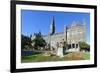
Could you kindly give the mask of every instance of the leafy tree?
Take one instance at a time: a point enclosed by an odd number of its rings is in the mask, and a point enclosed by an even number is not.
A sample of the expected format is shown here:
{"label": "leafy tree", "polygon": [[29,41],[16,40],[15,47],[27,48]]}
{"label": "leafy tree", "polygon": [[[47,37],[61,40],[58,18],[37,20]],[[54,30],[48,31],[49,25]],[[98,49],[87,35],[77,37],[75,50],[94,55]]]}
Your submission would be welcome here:
{"label": "leafy tree", "polygon": [[35,37],[32,42],[34,43],[34,47],[35,49],[39,49],[39,47],[44,47],[46,44],[45,40],[43,39],[40,32],[39,33],[35,33]]}
{"label": "leafy tree", "polygon": [[31,38],[29,38],[29,37],[22,34],[21,37],[21,48],[24,49],[31,49],[32,47],[31,42]]}
{"label": "leafy tree", "polygon": [[79,45],[81,50],[90,51],[90,45],[85,42],[79,42]]}

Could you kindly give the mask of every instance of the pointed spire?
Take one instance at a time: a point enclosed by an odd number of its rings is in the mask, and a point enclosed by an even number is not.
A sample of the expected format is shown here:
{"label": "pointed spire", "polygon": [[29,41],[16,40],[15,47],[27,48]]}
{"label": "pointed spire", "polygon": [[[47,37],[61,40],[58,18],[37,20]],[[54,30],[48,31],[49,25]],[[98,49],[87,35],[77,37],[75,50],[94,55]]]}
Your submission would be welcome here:
{"label": "pointed spire", "polygon": [[52,18],[51,25],[55,26],[54,17],[54,15]]}
{"label": "pointed spire", "polygon": [[53,16],[51,21],[50,30],[50,34],[54,34],[55,32],[55,27],[54,16]]}

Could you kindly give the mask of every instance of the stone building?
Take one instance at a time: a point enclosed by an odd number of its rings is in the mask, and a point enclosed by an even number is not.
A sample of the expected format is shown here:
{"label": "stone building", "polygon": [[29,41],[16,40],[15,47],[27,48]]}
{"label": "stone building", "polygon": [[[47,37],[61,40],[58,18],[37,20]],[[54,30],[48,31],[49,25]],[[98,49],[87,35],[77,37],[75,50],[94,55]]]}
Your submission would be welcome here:
{"label": "stone building", "polygon": [[[87,21],[83,20],[82,24],[79,24],[74,21],[70,27],[67,27],[65,24],[64,29],[64,31],[62,32],[57,33],[55,32],[56,28],[55,25],[56,25],[54,20],[54,16],[51,21],[50,28],[50,32],[48,32],[48,35],[44,36],[43,37],[47,43],[48,45],[49,43],[52,51],[52,48],[57,48],[57,44],[60,44],[60,42],[67,42],[68,46],[67,50],[68,49],[67,51],[79,51],[80,50],[79,43],[80,42],[86,42],[86,22]],[[34,34],[31,39],[33,40],[34,38]]]}

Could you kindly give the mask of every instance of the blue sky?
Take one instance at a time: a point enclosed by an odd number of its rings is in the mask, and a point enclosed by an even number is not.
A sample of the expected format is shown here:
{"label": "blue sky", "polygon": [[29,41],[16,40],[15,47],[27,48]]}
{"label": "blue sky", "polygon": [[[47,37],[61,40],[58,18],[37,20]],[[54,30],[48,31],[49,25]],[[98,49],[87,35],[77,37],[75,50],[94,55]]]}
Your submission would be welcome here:
{"label": "blue sky", "polygon": [[21,26],[22,30],[22,34],[26,35],[27,36],[31,36],[29,35],[39,32],[40,30],[43,35],[47,35],[49,33],[50,29],[50,25],[53,15],[54,17],[55,25],[56,29],[55,27],[55,32],[62,32],[64,31],[64,27],[65,23],[69,28],[73,22],[74,21],[75,21],[79,24],[81,25],[81,22],[82,24],[84,17],[86,20],[86,39],[89,44],[90,40],[90,14],[88,13],[84,13],[80,12],[82,13],[76,12],[57,12],[53,11],[55,12],[47,11],[43,11],[29,10],[21,10],[21,22],[22,28]]}

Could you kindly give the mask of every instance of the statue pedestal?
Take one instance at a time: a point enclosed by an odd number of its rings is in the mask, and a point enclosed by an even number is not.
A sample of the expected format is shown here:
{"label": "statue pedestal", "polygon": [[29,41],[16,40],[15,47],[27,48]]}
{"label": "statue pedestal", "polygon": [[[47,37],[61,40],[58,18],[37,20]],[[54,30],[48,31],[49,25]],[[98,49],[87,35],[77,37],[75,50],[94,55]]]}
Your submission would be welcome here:
{"label": "statue pedestal", "polygon": [[57,51],[57,56],[63,57],[64,56],[63,53],[63,48],[59,47]]}

